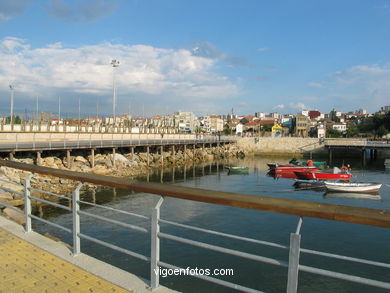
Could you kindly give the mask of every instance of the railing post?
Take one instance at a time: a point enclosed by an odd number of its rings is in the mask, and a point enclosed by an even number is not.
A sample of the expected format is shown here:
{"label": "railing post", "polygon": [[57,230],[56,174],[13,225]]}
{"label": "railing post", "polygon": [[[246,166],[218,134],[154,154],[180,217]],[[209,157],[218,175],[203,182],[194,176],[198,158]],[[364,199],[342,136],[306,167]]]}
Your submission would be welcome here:
{"label": "railing post", "polygon": [[156,289],[159,285],[159,268],[158,263],[160,259],[160,240],[158,234],[160,231],[159,223],[160,215],[160,208],[165,198],[161,197],[154,208],[152,213],[151,224],[151,272],[150,270],[151,278],[150,276],[151,284],[151,290]]}
{"label": "railing post", "polygon": [[32,231],[31,218],[31,216],[30,218],[32,208],[31,207],[30,190],[31,184],[31,180],[34,175],[35,174],[31,174],[25,181],[24,190],[24,197],[25,195],[24,202],[24,209],[26,222],[25,225],[25,232],[27,232],[27,233]]}
{"label": "railing post", "polygon": [[72,207],[73,227],[73,231],[72,229],[73,235],[73,255],[76,255],[80,254],[80,240],[79,236],[80,230],[80,218],[79,213],[80,207],[79,203],[80,197],[80,190],[83,184],[84,183],[79,183],[75,190],[72,193]]}
{"label": "railing post", "polygon": [[301,239],[300,230],[303,220],[301,216],[298,223],[296,232],[290,234],[290,248],[289,253],[288,274],[287,289],[287,293],[295,293],[297,292],[298,282],[299,264],[300,250],[300,241]]}

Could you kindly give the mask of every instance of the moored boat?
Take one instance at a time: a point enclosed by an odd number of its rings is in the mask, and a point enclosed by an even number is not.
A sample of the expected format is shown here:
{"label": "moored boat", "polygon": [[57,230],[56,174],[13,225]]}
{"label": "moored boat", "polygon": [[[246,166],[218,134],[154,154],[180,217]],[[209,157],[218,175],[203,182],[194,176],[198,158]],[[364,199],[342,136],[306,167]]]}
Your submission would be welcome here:
{"label": "moored boat", "polygon": [[374,193],[374,194],[378,193],[382,185],[382,183],[375,183],[355,182],[325,182],[326,189],[332,192],[340,192],[344,193],[348,192],[357,193]]}
{"label": "moored boat", "polygon": [[334,173],[318,172],[298,171],[294,171],[294,172],[297,178],[307,180],[346,180],[346,181],[351,179],[351,174],[349,173]]}
{"label": "moored boat", "polygon": [[390,159],[385,159],[384,165],[385,167],[385,169],[390,169]]}
{"label": "moored boat", "polygon": [[294,184],[294,187],[299,188],[307,188],[312,189],[314,188],[323,189],[325,188],[325,184],[324,181],[316,180],[307,180],[297,179]]}
{"label": "moored boat", "polygon": [[249,171],[249,167],[227,167],[229,173],[234,174],[247,174]]}

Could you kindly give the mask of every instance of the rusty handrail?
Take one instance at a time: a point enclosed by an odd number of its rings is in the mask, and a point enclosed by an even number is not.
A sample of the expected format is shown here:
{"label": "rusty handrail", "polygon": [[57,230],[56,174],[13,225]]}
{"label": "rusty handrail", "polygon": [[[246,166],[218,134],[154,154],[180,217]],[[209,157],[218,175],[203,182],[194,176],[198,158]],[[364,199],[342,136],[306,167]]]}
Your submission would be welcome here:
{"label": "rusty handrail", "polygon": [[142,182],[129,182],[129,179],[94,174],[77,172],[50,168],[6,160],[0,160],[0,166],[8,167],[41,174],[95,184],[165,196],[228,206],[289,214],[305,217],[309,217],[340,221],[358,224],[390,228],[390,210],[382,209],[377,209],[329,204],[299,200],[286,199],[226,192],[170,185],[158,183]]}

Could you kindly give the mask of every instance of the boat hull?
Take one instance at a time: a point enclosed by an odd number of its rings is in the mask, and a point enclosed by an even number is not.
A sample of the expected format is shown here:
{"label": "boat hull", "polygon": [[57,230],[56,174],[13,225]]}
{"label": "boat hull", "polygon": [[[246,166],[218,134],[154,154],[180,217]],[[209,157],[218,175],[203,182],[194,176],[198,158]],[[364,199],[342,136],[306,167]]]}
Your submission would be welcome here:
{"label": "boat hull", "polygon": [[312,189],[317,188],[322,189],[326,188],[325,185],[326,184],[322,181],[316,180],[305,180],[297,179],[294,184],[295,187],[298,188],[308,188]]}
{"label": "boat hull", "polygon": [[231,174],[248,174],[249,170],[249,167],[229,167],[228,169],[228,173]]}
{"label": "boat hull", "polygon": [[332,173],[314,172],[300,171],[296,171],[294,172],[297,177],[297,178],[307,180],[346,180],[346,181],[351,179],[351,174],[345,173],[341,173],[336,174]]}
{"label": "boat hull", "polygon": [[382,185],[382,183],[345,183],[325,182],[325,185],[328,191],[332,192],[336,192],[349,193],[347,192],[356,193],[363,193],[367,194],[368,193],[377,194],[379,191]]}

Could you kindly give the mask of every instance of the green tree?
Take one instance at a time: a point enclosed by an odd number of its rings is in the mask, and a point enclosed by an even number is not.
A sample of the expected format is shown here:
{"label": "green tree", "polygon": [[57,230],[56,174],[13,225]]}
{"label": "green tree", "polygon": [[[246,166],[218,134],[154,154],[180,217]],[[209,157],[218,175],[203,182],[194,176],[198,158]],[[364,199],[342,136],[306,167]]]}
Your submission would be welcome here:
{"label": "green tree", "polygon": [[267,132],[271,132],[272,130],[272,125],[268,124],[265,124],[264,126],[263,124],[262,131]]}
{"label": "green tree", "polygon": [[388,133],[390,132],[384,127],[386,126],[382,125],[384,124],[380,125],[376,132],[377,136],[380,138],[381,138]]}
{"label": "green tree", "polygon": [[349,137],[355,137],[359,136],[359,130],[357,126],[352,126],[352,125],[348,127],[346,132],[346,136]]}
{"label": "green tree", "polygon": [[[14,117],[13,121],[14,119],[13,123],[16,124],[21,124],[21,119],[18,115],[16,116],[12,116]],[[7,116],[9,117],[6,117],[6,124],[10,124],[11,122],[11,116]]]}
{"label": "green tree", "polygon": [[343,136],[343,133],[341,131],[331,128],[330,130],[329,128],[326,134],[326,137],[331,138],[338,138]]}

